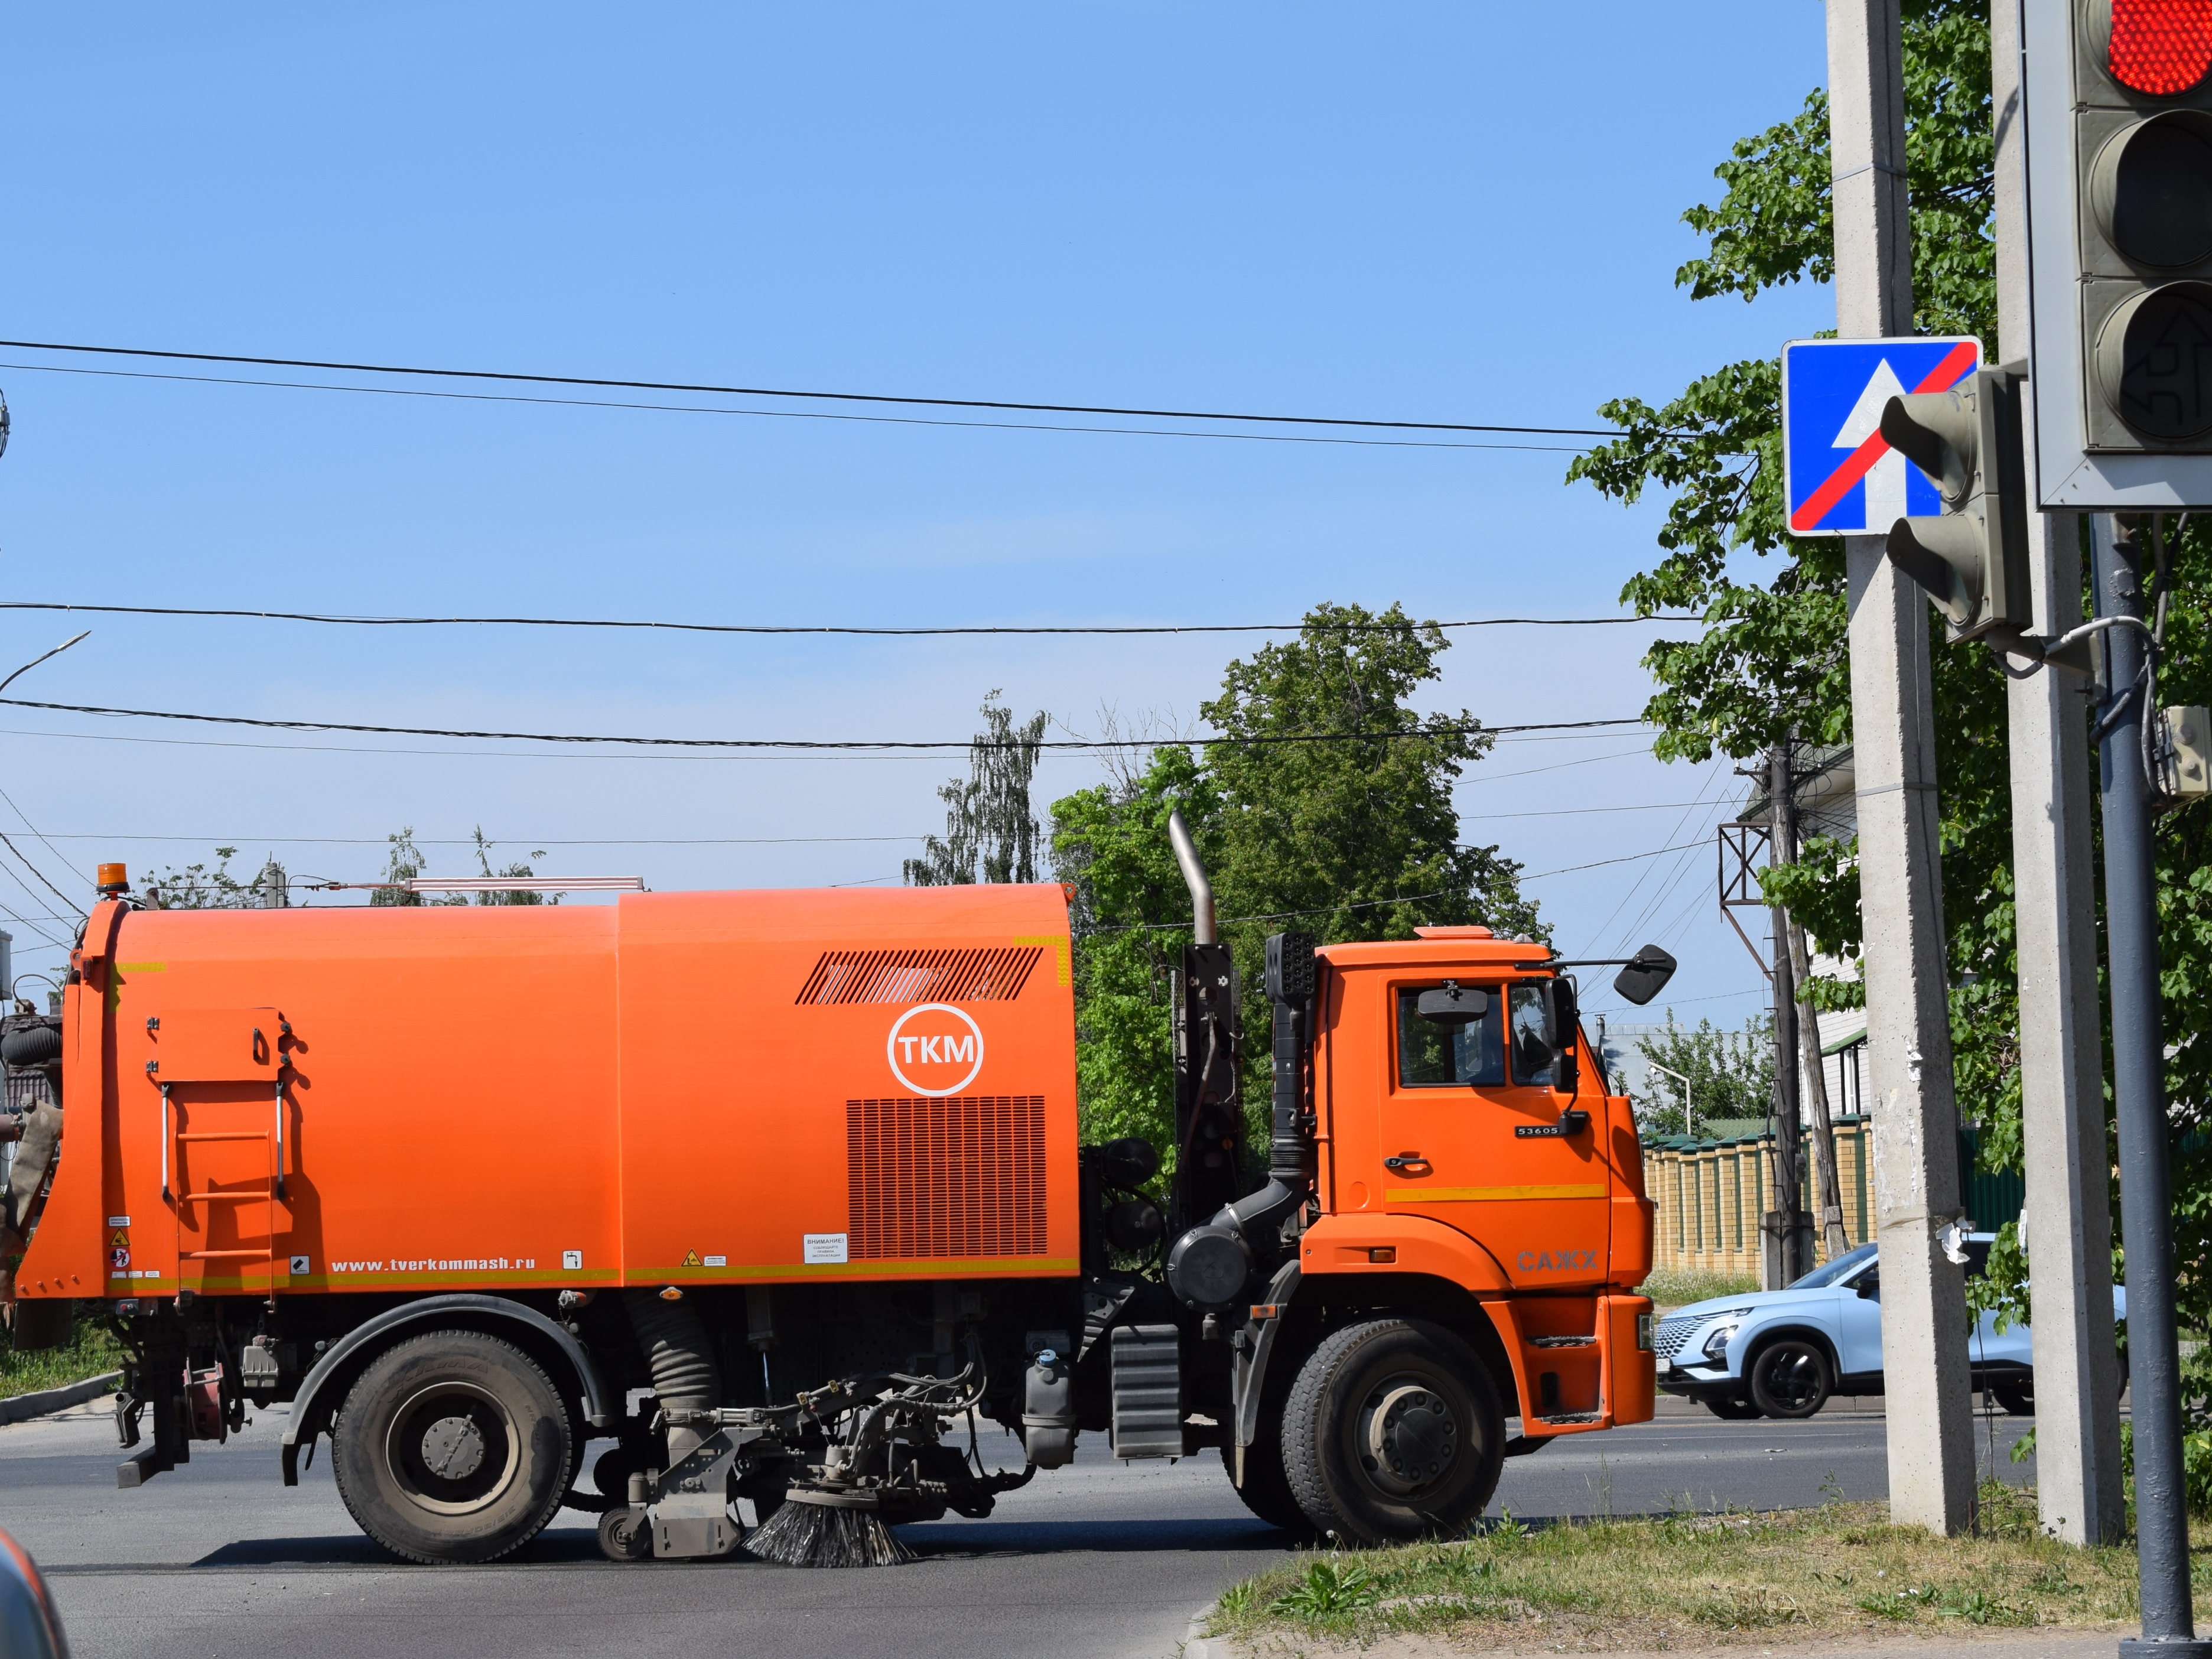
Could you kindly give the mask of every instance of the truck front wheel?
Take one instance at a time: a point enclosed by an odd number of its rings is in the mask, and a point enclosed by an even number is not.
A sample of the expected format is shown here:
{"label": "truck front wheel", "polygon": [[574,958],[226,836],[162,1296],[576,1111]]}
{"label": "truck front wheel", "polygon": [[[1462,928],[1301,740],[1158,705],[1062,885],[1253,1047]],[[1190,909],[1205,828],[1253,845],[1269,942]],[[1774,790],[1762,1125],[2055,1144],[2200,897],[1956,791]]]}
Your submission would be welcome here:
{"label": "truck front wheel", "polygon": [[480,1563],[507,1554],[536,1535],[558,1510],[567,1489],[574,1451],[568,1407],[538,1364],[513,1345],[478,1332],[447,1329],[402,1341],[374,1360],[351,1387],[332,1432],[332,1468],[342,1499],[363,1531],[398,1555],[433,1564]]}
{"label": "truck front wheel", "polygon": [[1302,1537],[1311,1537],[1311,1525],[1291,1491],[1283,1464],[1280,1436],[1268,1434],[1264,1425],[1256,1441],[1244,1449],[1243,1485],[1236,1484],[1237,1447],[1224,1444],[1221,1449],[1224,1464],[1242,1501],[1255,1516],[1269,1525]]}
{"label": "truck front wheel", "polygon": [[1328,1337],[1302,1366],[1286,1403],[1282,1431],[1283,1462],[1297,1504],[1316,1528],[1346,1543],[1369,1545],[1464,1532],[1486,1508],[1499,1478],[1505,1440],[1504,1412],[1487,1370],[1470,1347],[1450,1331],[1426,1322],[1390,1319],[1347,1326]]}

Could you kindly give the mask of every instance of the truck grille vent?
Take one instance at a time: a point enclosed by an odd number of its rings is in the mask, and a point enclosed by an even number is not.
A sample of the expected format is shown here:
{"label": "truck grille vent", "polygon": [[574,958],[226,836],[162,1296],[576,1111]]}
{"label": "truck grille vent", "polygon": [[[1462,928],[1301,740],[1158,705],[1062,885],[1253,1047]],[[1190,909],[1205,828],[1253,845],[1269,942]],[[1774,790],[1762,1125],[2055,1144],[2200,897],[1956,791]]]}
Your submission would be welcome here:
{"label": "truck grille vent", "polygon": [[985,950],[904,950],[824,951],[795,1000],[798,1005],[948,1003],[1015,1000],[1042,955],[1040,946]]}
{"label": "truck grille vent", "polygon": [[848,1099],[849,1220],[848,1252],[851,1260],[1041,1255],[1047,1249],[1043,1098],[1036,1096],[970,1096],[939,1098]]}

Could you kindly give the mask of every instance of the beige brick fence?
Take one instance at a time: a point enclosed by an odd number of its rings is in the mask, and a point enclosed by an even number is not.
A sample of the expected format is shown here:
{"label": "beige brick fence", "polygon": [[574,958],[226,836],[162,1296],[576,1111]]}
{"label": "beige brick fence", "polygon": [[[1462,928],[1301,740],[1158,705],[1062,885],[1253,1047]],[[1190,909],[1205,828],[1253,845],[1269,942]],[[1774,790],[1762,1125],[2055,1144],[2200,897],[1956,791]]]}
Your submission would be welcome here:
{"label": "beige brick fence", "polygon": [[[1761,1269],[1760,1216],[1773,1205],[1775,1138],[1768,1133],[1727,1139],[1662,1138],[1646,1143],[1644,1152],[1645,1191],[1656,1202],[1655,1266],[1667,1270],[1758,1276]],[[1869,1177],[1869,1121],[1863,1115],[1836,1118],[1833,1127],[1845,1232],[1854,1247],[1872,1237],[1873,1210]],[[1809,1187],[1812,1166],[1808,1134],[1801,1152],[1801,1168]],[[1815,1255],[1826,1259],[1816,1226]]]}

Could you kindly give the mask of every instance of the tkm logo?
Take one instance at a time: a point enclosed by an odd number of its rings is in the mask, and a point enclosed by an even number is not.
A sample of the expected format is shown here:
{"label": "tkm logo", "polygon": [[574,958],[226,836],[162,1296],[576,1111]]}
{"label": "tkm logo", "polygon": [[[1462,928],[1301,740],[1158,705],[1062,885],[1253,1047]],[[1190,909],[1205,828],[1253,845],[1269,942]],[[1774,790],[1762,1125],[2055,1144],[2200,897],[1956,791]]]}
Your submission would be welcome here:
{"label": "tkm logo", "polygon": [[979,1027],[968,1013],[950,1005],[934,1004],[912,1007],[893,1024],[887,1044],[887,1057],[894,1077],[906,1088],[921,1096],[939,1097],[955,1094],[966,1088],[979,1073],[984,1059],[984,1041]]}

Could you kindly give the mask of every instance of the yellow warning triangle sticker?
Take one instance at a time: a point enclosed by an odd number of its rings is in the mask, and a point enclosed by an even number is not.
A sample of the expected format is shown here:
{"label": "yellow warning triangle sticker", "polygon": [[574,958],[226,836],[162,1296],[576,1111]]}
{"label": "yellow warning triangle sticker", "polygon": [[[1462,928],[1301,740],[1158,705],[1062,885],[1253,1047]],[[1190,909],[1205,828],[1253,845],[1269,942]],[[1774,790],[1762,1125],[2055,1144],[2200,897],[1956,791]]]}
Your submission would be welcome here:
{"label": "yellow warning triangle sticker", "polygon": [[119,1230],[114,1232],[111,1239],[111,1248],[120,1249],[128,1248],[129,1242],[126,1231]]}
{"label": "yellow warning triangle sticker", "polygon": [[686,1267],[696,1267],[702,1265],[699,1253],[695,1249],[687,1251],[680,1265]]}

